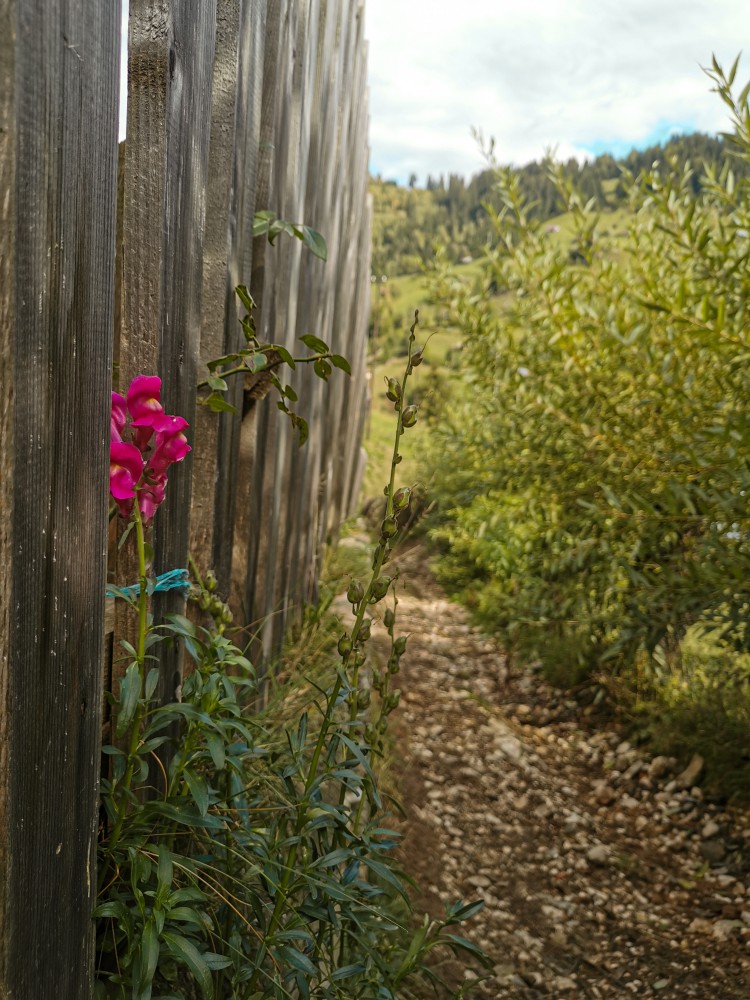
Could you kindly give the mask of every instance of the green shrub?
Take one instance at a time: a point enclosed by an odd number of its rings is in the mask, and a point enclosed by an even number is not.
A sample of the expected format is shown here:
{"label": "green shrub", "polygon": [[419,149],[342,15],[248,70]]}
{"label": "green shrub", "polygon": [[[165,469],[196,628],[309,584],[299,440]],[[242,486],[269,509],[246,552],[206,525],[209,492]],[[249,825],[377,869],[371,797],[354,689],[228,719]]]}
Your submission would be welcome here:
{"label": "green shrub", "polygon": [[[694,622],[714,621],[730,648],[749,649],[745,624],[750,598],[747,498],[750,493],[750,425],[746,400],[750,287],[750,185],[726,167],[718,176],[706,168],[697,184],[693,166],[667,158],[638,178],[626,177],[633,214],[626,237],[605,235],[594,201],[584,203],[557,165],[548,167],[573,221],[573,234],[566,242],[532,219],[512,172],[497,174],[503,209],[493,216],[498,243],[487,259],[483,293],[458,282],[444,266],[436,273],[435,292],[462,331],[467,368],[462,383],[445,396],[431,425],[426,478],[432,480],[442,514],[434,535],[444,550],[442,574],[455,591],[465,593],[480,617],[526,657],[538,659],[560,680],[572,683],[593,670],[623,670],[641,657],[676,650]],[[726,79],[716,63],[710,75],[734,118],[733,147],[738,157],[750,161],[748,88],[736,99],[730,91],[737,64]],[[492,301],[492,288],[508,289],[499,305]]]}

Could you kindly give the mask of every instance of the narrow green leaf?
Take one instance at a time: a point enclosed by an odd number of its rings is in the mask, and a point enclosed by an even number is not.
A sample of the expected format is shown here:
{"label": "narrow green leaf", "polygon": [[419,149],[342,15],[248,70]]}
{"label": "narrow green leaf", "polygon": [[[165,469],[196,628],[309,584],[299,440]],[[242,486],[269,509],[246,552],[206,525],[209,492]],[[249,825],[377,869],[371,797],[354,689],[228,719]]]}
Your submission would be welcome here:
{"label": "narrow green leaf", "polygon": [[158,934],[154,918],[150,917],[145,924],[140,943],[139,953],[140,963],[139,974],[137,986],[137,994],[139,998],[151,998],[151,988],[157,965],[160,951]]}
{"label": "narrow green leaf", "polygon": [[282,361],[286,364],[293,370],[295,369],[296,365],[292,355],[287,348],[281,345],[273,345],[272,348],[280,357]]}
{"label": "narrow green leaf", "polygon": [[309,976],[319,978],[320,972],[307,956],[292,946],[277,946],[273,950],[279,960],[295,969],[304,973]]}
{"label": "narrow green leaf", "polygon": [[312,334],[306,334],[299,339],[312,351],[317,354],[325,354],[329,353],[328,345],[320,339]]}
{"label": "narrow green leaf", "polygon": [[144,696],[146,700],[150,700],[154,693],[158,684],[160,672],[158,668],[151,668],[147,675],[144,690]]}
{"label": "narrow green leaf", "polygon": [[206,738],[207,747],[215,767],[219,771],[223,770],[225,763],[225,746],[224,741],[217,733],[207,733]]}
{"label": "narrow green leaf", "polygon": [[209,804],[209,791],[205,779],[200,775],[198,775],[188,769],[183,772],[184,779],[199,810],[200,814],[204,817],[207,815]]}
{"label": "narrow green leaf", "polygon": [[359,963],[339,967],[330,976],[331,980],[337,982],[365,972],[365,966]]}
{"label": "narrow green leaf", "polygon": [[171,852],[161,845],[158,850],[157,881],[160,887],[164,887],[171,888],[173,880],[173,865]]}
{"label": "narrow green leaf", "polygon": [[213,971],[218,971],[230,967],[233,963],[232,958],[219,954],[211,952],[205,952],[202,956],[207,966]]}
{"label": "narrow green leaf", "polygon": [[216,413],[223,412],[230,412],[234,413],[238,412],[236,408],[226,400],[226,398],[216,392],[212,392],[202,403],[208,407],[211,411]]}
{"label": "narrow green leaf", "polygon": [[139,668],[137,663],[131,663],[126,672],[120,687],[119,709],[117,715],[116,734],[118,738],[124,734],[133,720],[141,694],[141,677]]}
{"label": "narrow green leaf", "polygon": [[299,447],[302,447],[308,439],[309,435],[309,428],[307,422],[304,418],[298,417],[297,420],[297,425],[299,432]]}
{"label": "narrow green leaf", "polygon": [[487,967],[491,964],[491,961],[485,952],[478,946],[467,939],[450,933],[443,933],[440,938],[446,940],[454,950],[458,949],[469,953]]}
{"label": "narrow green leaf", "polygon": [[196,980],[206,1000],[213,1000],[214,996],[213,982],[210,969],[193,943],[181,935],[170,931],[164,931],[162,937],[168,949],[174,958],[186,965]]}

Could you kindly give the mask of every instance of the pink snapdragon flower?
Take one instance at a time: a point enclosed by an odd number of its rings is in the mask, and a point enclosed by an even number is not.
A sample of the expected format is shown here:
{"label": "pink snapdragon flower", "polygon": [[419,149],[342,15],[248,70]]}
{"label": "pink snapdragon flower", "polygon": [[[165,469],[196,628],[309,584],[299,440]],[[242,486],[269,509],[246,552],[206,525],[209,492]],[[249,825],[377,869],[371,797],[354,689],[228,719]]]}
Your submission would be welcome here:
{"label": "pink snapdragon flower", "polygon": [[[184,432],[189,426],[185,418],[165,414],[160,401],[161,381],[157,376],[137,376],[131,383],[125,398],[113,391],[111,407],[110,491],[117,504],[120,514],[127,519],[131,515],[134,501],[137,495],[140,513],[145,522],[150,520],[164,500],[168,478],[167,470],[171,464],[182,461],[190,450]],[[130,442],[123,440],[128,412],[130,416]]]}
{"label": "pink snapdragon flower", "polygon": [[123,440],[121,436],[126,422],[126,400],[120,395],[113,391],[111,395],[112,396],[111,409],[111,442]]}

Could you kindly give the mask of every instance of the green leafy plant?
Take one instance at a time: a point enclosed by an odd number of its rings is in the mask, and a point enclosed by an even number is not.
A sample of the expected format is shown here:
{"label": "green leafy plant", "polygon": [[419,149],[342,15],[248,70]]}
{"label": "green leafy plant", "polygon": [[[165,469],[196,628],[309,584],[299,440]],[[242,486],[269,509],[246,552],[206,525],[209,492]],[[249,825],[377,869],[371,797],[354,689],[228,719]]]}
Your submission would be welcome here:
{"label": "green leafy plant", "polygon": [[255,212],[253,231],[254,238],[267,234],[269,244],[273,244],[278,235],[283,233],[299,240],[308,248],[313,255],[325,262],[327,258],[327,245],[325,239],[319,232],[304,224],[294,224],[277,218],[274,212],[267,210]]}
{"label": "green leafy plant", "polygon": [[[454,930],[478,911],[482,903],[456,903],[441,920],[426,919],[415,929],[399,915],[408,910],[408,880],[392,856],[398,837],[388,826],[376,765],[389,718],[400,696],[389,687],[406,647],[406,637],[396,635],[395,598],[382,617],[392,643],[386,669],[375,674],[376,700],[365,682],[366,646],[377,610],[393,591],[394,581],[383,572],[400,533],[395,515],[407,505],[410,489],[395,485],[401,437],[417,416],[406,400],[408,380],[421,355],[414,348],[416,319],[404,374],[394,401],[397,423],[385,512],[368,579],[348,585],[355,623],[332,644],[307,642],[316,660],[293,672],[296,678],[276,690],[268,711],[257,711],[254,667],[228,635],[232,615],[217,595],[216,579],[193,566],[194,583],[189,595],[202,624],[176,614],[155,625],[148,606],[156,583],[147,578],[148,547],[137,500],[132,511],[140,570],[137,595],[122,587],[117,595],[131,604],[137,619],[137,645],[122,644],[130,661],[117,694],[111,694],[115,739],[104,749],[112,768],[102,782],[102,820],[99,839],[97,929],[97,997],[142,1000],[185,1000],[198,996],[212,1000],[277,1000],[285,998],[388,1000],[411,997],[420,982],[440,982],[430,959],[437,948],[448,948],[483,961],[483,953]],[[178,643],[187,663],[177,702],[162,704],[156,699],[159,651]]]}
{"label": "green leafy plant", "polygon": [[255,304],[246,287],[241,285],[235,291],[247,310],[241,324],[247,346],[240,351],[228,354],[208,362],[209,376],[198,383],[198,390],[208,390],[208,394],[199,398],[198,402],[216,412],[237,412],[224,396],[228,389],[227,379],[236,376],[257,376],[266,380],[269,387],[273,387],[278,395],[277,407],[289,417],[292,424],[299,433],[299,446],[306,442],[310,429],[304,419],[289,406],[299,401],[296,391],[291,385],[283,383],[277,371],[283,364],[294,370],[298,364],[312,364],[315,374],[324,381],[328,380],[334,367],[351,376],[351,368],[346,358],[331,351],[327,344],[311,333],[299,338],[314,354],[294,357],[287,348],[279,344],[262,344],[257,340],[253,312]]}

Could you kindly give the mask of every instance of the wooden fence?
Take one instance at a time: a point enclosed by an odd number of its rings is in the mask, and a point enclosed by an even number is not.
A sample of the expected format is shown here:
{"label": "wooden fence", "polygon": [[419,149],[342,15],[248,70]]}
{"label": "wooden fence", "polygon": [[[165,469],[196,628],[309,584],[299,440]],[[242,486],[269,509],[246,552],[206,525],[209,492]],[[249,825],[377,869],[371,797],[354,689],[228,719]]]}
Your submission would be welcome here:
{"label": "wooden fence", "polygon": [[[171,473],[168,497],[154,524],[154,573],[186,566],[189,550],[201,569],[213,568],[242,621],[259,623],[258,653],[271,654],[293,615],[314,593],[321,544],[353,506],[361,473],[359,440],[366,407],[365,357],[369,286],[369,209],[367,201],[367,95],[362,0],[130,0],[127,139],[118,159],[117,122],[120,9],[116,0],[0,0],[0,566],[0,998],[86,1000],[92,993],[94,887],[103,688],[118,681],[117,639],[130,628],[119,606],[106,635],[108,425],[113,366],[121,388],[137,373],[158,373],[166,408],[189,419],[192,453]],[[302,365],[289,375],[311,429],[308,446],[299,449],[286,419],[270,401],[255,401],[239,382],[230,391],[238,413],[216,415],[196,405],[196,387],[207,361],[243,345],[234,286],[246,283],[258,303],[259,338],[300,351],[299,336],[312,332],[350,360],[352,378],[336,370],[326,386]],[[281,236],[273,247],[252,236],[253,216],[259,208],[318,229],[327,238],[329,260],[321,263],[296,241]],[[130,557],[109,553],[109,571],[121,585],[136,580]],[[179,662],[162,662],[161,690],[166,698],[179,680]],[[162,600],[161,611],[182,610],[173,591]]]}

